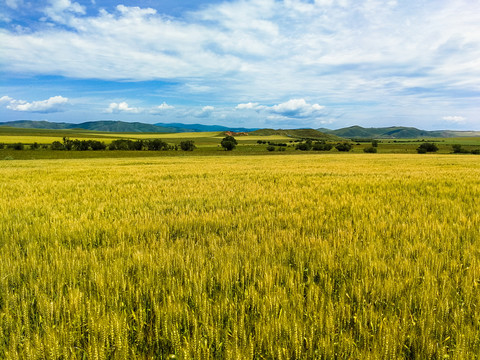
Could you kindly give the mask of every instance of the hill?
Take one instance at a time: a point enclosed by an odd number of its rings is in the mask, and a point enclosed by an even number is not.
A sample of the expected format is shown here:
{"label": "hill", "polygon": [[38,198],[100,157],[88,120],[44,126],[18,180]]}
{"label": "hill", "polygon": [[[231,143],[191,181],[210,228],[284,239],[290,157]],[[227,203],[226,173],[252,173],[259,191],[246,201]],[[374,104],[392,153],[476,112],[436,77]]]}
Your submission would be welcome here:
{"label": "hill", "polygon": [[171,133],[176,132],[175,128],[165,127],[160,127],[155,125],[136,122],[108,121],[93,121],[74,125],[72,128],[82,129],[86,130],[108,132],[126,132],[130,133],[141,132],[154,132]]}
{"label": "hill", "polygon": [[42,121],[19,120],[19,121],[4,122],[0,124],[0,126],[4,126],[20,128],[37,129],[63,130],[72,129],[77,129],[107,132],[128,132],[132,133],[139,132],[153,132],[170,133],[177,132],[175,128],[157,126],[150,124],[146,124],[138,122],[106,121],[97,121],[85,122],[77,124],[67,123],[61,123]]}
{"label": "hill", "polygon": [[353,126],[334,130],[326,129],[322,128],[317,130],[330,134],[346,138],[372,138],[395,139],[402,139],[430,138],[435,138],[439,137],[446,138],[450,137],[473,136],[480,136],[480,132],[464,131],[456,131],[444,130],[432,131],[422,130],[412,127],[393,127],[371,128],[364,128],[360,126]]}
{"label": "hill", "polygon": [[190,124],[176,123],[156,123],[155,126],[175,128],[177,131],[175,132],[217,132],[215,131],[222,132],[226,131],[239,132],[250,132],[258,129],[256,128],[228,127],[217,125]]}
{"label": "hill", "polygon": [[321,140],[340,140],[340,138],[333,134],[327,134],[323,132],[313,129],[260,129],[248,133],[251,135],[259,136],[263,136],[280,135],[295,138],[309,138]]}
{"label": "hill", "polygon": [[18,128],[33,129],[42,129],[59,130],[70,129],[73,124],[63,123],[59,123],[44,121],[19,120],[18,120],[16,121],[4,122],[0,122],[0,126],[5,126]]}
{"label": "hill", "polygon": [[37,129],[47,129],[56,130],[77,129],[107,132],[126,132],[131,133],[140,132],[163,133],[198,132],[209,132],[216,131],[220,132],[224,131],[245,132],[251,131],[257,129],[238,128],[234,128],[216,125],[189,124],[175,123],[165,123],[149,124],[137,122],[109,121],[111,120],[101,121],[93,121],[76,124],[60,122],[62,123],[43,121],[19,120],[17,121],[1,122],[0,126],[4,126],[20,128]]}

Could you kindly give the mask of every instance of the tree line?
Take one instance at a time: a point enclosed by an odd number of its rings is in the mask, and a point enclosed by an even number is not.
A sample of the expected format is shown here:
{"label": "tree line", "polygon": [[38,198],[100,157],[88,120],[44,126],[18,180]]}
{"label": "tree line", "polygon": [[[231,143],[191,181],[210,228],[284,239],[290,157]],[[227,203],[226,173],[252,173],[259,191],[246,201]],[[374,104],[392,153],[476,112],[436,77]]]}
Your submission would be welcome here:
{"label": "tree line", "polygon": [[171,145],[160,139],[131,140],[127,139],[120,139],[112,141],[108,146],[103,142],[95,140],[71,140],[65,137],[63,139],[63,143],[59,141],[54,141],[51,146],[51,150],[65,150],[84,151],[91,150],[96,151],[108,149],[114,151],[118,150],[129,151],[140,151],[144,150],[149,151],[163,151],[176,150],[180,149],[184,151],[193,151],[196,147],[193,140],[186,140],[181,142],[180,145]]}

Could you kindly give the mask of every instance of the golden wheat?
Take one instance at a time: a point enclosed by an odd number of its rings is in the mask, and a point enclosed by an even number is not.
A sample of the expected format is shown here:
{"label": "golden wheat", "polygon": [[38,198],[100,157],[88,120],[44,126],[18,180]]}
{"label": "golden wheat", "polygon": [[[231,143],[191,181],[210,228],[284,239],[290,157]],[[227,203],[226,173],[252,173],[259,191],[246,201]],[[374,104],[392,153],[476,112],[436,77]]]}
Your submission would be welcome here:
{"label": "golden wheat", "polygon": [[10,359],[147,359],[175,357],[179,359],[426,359],[434,358],[473,359],[480,354],[480,232],[480,167],[476,157],[456,156],[329,154],[319,155],[208,157],[18,161],[0,161],[0,357]]}

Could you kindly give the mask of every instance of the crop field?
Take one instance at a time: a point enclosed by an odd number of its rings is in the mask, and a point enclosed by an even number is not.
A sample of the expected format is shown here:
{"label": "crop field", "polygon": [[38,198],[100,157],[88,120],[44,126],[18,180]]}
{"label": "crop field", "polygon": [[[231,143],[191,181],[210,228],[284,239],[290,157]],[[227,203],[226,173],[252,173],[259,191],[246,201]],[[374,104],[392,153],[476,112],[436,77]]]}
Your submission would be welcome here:
{"label": "crop field", "polygon": [[0,143],[15,143],[19,142],[29,144],[36,142],[40,144],[49,144],[54,141],[61,141],[64,136],[74,139],[111,141],[111,134],[115,137],[121,138],[125,136],[124,134],[118,133],[97,132],[85,130],[59,130],[37,129],[28,129],[0,126]]}
{"label": "crop field", "polygon": [[[170,156],[174,154],[136,152],[117,152],[105,151],[90,153],[82,151],[81,153],[50,151],[51,144],[56,141],[63,142],[64,137],[74,140],[94,140],[102,142],[107,146],[115,140],[122,139],[135,140],[145,140],[160,139],[173,146],[178,145],[185,140],[194,141],[196,148],[196,155],[224,155],[220,143],[225,136],[225,132],[163,133],[144,133],[102,132],[76,129],[64,130],[30,129],[14,128],[0,126],[0,159],[43,159],[102,158]],[[453,152],[453,145],[458,144],[467,152],[474,150],[480,150],[480,137],[459,137],[454,138],[400,139],[380,139],[377,152],[385,154],[417,154],[417,149],[423,142],[434,142],[438,147],[438,154],[449,154]],[[288,154],[298,153],[295,147],[302,138],[290,135],[269,135],[271,131],[266,131],[264,135],[255,133],[245,136],[235,136],[238,143],[235,154],[258,154],[266,153],[269,141],[275,144],[282,143],[289,146],[282,148],[282,154]],[[363,153],[364,149],[371,146],[371,141],[358,141],[347,139],[336,138],[327,140],[332,146],[345,141],[352,144],[351,153]],[[9,149],[8,144],[22,143],[26,150],[30,150],[33,143],[39,144],[39,149],[24,153]],[[331,152],[338,152],[335,148]],[[310,134],[306,130],[305,135]]]}
{"label": "crop field", "polygon": [[[102,141],[108,144],[117,139],[141,140],[152,139],[161,139],[173,144],[177,144],[184,140],[194,140],[197,146],[204,147],[215,146],[219,144],[221,140],[225,135],[221,132],[169,133],[128,133],[100,132],[84,130],[57,130],[35,129],[29,129],[2,127],[0,125],[0,143],[8,144],[17,143],[32,144],[36,142],[40,144],[50,144],[55,141],[62,141],[63,137],[68,137],[73,140],[77,139],[82,140],[97,140]],[[257,140],[272,141],[287,141],[292,139],[288,137],[280,135],[272,135],[268,136],[242,136],[236,137],[240,144],[255,144]]]}
{"label": "crop field", "polygon": [[480,349],[480,165],[478,156],[398,154],[331,154],[206,156],[0,161],[0,358],[4,359],[479,359]]}

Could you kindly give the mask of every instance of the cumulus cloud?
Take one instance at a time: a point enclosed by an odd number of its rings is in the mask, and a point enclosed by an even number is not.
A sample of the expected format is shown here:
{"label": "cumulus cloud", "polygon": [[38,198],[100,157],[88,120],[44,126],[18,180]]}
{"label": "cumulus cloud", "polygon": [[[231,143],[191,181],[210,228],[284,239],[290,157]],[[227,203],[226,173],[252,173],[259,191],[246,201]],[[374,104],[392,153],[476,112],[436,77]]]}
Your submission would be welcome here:
{"label": "cumulus cloud", "polygon": [[71,0],[50,0],[49,5],[45,8],[44,12],[50,19],[59,23],[65,23],[67,19],[69,19],[72,15],[77,14],[84,15],[86,12],[85,7],[76,2],[72,2]]}
{"label": "cumulus cloud", "polygon": [[117,114],[119,113],[142,114],[150,114],[155,115],[164,114],[166,111],[174,109],[175,107],[164,102],[160,105],[152,107],[132,107],[125,101],[119,103],[115,102],[110,103],[108,107],[104,111],[104,113],[113,113]]}
{"label": "cumulus cloud", "polygon": [[323,115],[325,106],[317,104],[309,104],[305,99],[301,98],[302,99],[291,99],[285,102],[271,106],[260,105],[259,103],[251,103],[253,102],[239,104],[234,108],[237,110],[255,110],[269,113],[272,119],[280,117],[293,118],[298,118],[317,117]]}
{"label": "cumulus cloud", "polygon": [[[154,9],[119,5],[113,10],[101,10],[94,15],[87,14],[84,6],[89,1],[71,0],[48,0],[49,4],[44,10],[47,22],[33,24],[28,31],[20,32],[12,26],[0,30],[0,70],[13,74],[56,75],[83,79],[126,80],[173,80],[181,91],[200,97],[207,94],[229,103],[247,94],[258,102],[271,104],[303,94],[306,99],[320,99],[331,110],[333,104],[352,121],[369,112],[364,118],[379,118],[395,110],[400,118],[429,109],[439,109],[432,117],[437,120],[454,109],[441,108],[447,103],[455,103],[464,114],[478,113],[480,82],[480,2],[466,0],[433,2],[382,0],[283,0],[237,0],[214,2],[181,17],[171,17],[159,13]],[[302,103],[299,98],[261,109],[253,103],[238,104],[236,110],[251,110],[275,116],[297,117],[322,116],[321,105]],[[13,6],[21,5],[21,0],[4,0]],[[112,107],[112,111],[133,112]]]}
{"label": "cumulus cloud", "polygon": [[139,108],[131,107],[130,108],[127,102],[123,102],[119,103],[112,102],[109,106],[105,111],[105,113],[132,113],[137,114],[143,111]]}
{"label": "cumulus cloud", "polygon": [[259,109],[264,107],[262,105],[261,107],[258,103],[254,103],[250,102],[248,103],[244,103],[238,104],[235,108],[235,109],[240,110],[250,109],[254,110]]}
{"label": "cumulus cloud", "polygon": [[151,109],[149,110],[150,114],[156,114],[154,115],[164,114],[165,112],[165,111],[174,109],[174,106],[170,105],[169,105],[165,102],[162,103],[162,104]]}
{"label": "cumulus cloud", "polygon": [[457,124],[461,124],[465,123],[466,119],[465,117],[461,116],[444,116],[442,119],[448,122],[454,123]]}
{"label": "cumulus cloud", "polygon": [[210,117],[214,111],[216,109],[212,106],[208,106],[210,105],[206,106],[203,106],[201,110],[195,114],[195,116],[201,118]]}
{"label": "cumulus cloud", "polygon": [[57,96],[51,97],[46,100],[29,102],[22,100],[17,100],[12,98],[8,96],[4,96],[0,99],[0,103],[7,103],[6,108],[11,110],[18,111],[26,112],[45,113],[51,113],[65,111],[65,106],[69,101],[69,99],[61,96]]}
{"label": "cumulus cloud", "polygon": [[162,103],[162,104],[156,107],[156,109],[163,110],[167,110],[172,109],[175,107],[170,105],[169,105],[165,102]]}
{"label": "cumulus cloud", "polygon": [[269,110],[273,113],[288,117],[305,117],[313,115],[323,110],[325,107],[318,104],[309,104],[303,99],[291,99],[286,102],[276,105],[272,106]]}
{"label": "cumulus cloud", "polygon": [[0,104],[9,103],[13,101],[14,101],[14,99],[8,96],[2,96],[0,99]]}

